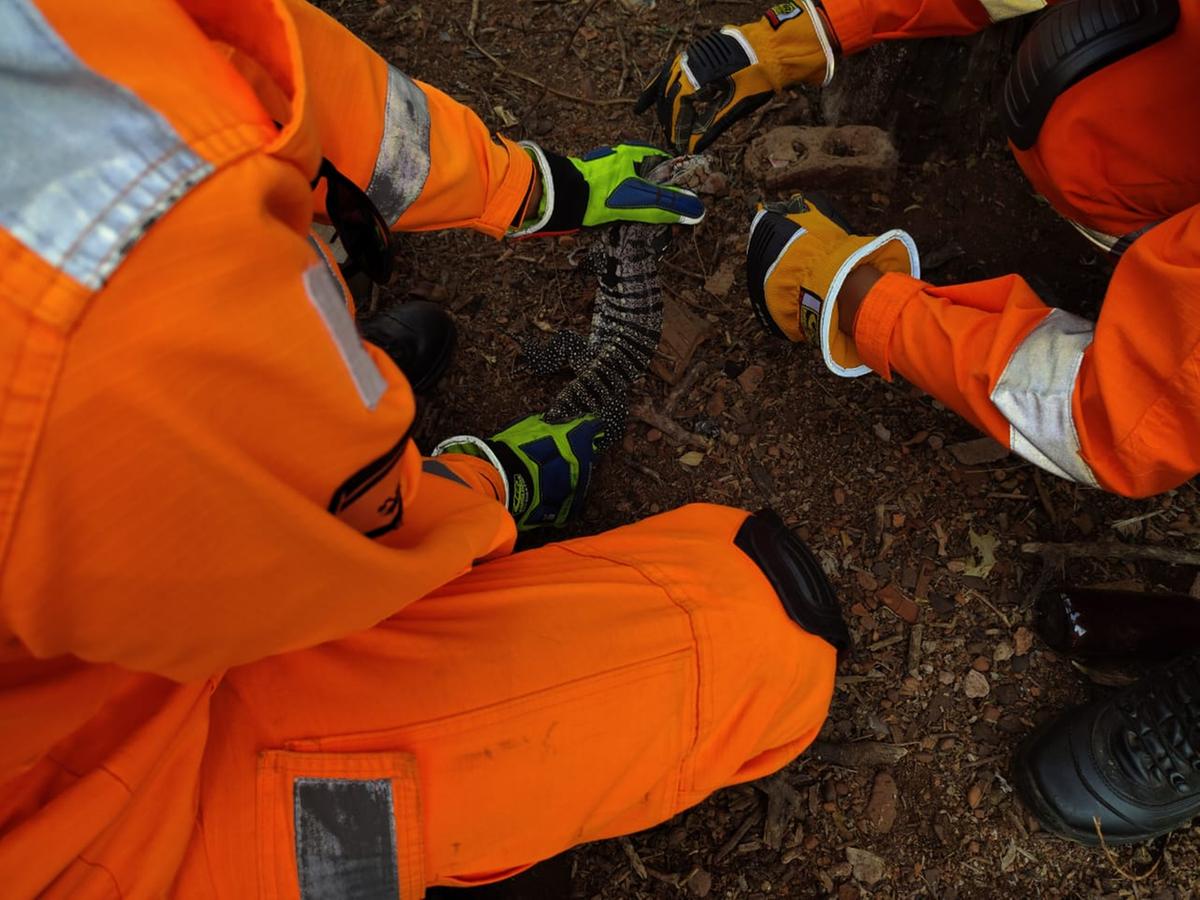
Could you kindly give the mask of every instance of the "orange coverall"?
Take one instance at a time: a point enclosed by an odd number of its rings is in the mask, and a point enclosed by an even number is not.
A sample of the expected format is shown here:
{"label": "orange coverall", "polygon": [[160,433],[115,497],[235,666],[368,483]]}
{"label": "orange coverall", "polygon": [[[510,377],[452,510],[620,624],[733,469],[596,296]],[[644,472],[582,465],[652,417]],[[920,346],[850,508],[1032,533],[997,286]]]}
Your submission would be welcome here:
{"label": "orange coverall", "polygon": [[522,203],[532,175],[529,157],[443,93],[407,78],[302,0],[141,0],[137,3],[11,0],[0,5],[0,833],[0,891],[6,897],[327,896],[330,888],[419,899],[427,884],[492,880],[580,842],[651,826],[726,784],[765,775],[796,755],[816,736],[832,696],[835,650],[791,619],[760,565],[732,541],[749,520],[739,510],[697,505],[602,535],[511,555],[515,525],[494,494],[494,473],[479,459],[446,456],[424,461],[407,437],[415,410],[409,385],[383,352],[358,341],[338,273],[309,227],[321,207],[310,186],[323,155],[364,188],[398,230],[464,226],[501,236]]}
{"label": "orange coverall", "polygon": [[[1057,97],[1032,149],[1014,152],[1027,177],[1061,214],[1107,243],[1149,227],[1124,253],[1116,267],[1097,323],[1046,306],[1022,278],[1012,275],[976,283],[936,287],[900,274],[886,274],[867,295],[855,323],[855,341],[865,362],[887,379],[897,371],[1024,457],[1055,474],[1130,496],[1145,496],[1173,488],[1200,471],[1200,169],[1195,149],[1200,143],[1200,5],[1184,0],[1175,33],[1082,79]],[[824,0],[824,8],[846,54],[886,39],[971,33],[996,21],[1044,8],[1044,0]]]}

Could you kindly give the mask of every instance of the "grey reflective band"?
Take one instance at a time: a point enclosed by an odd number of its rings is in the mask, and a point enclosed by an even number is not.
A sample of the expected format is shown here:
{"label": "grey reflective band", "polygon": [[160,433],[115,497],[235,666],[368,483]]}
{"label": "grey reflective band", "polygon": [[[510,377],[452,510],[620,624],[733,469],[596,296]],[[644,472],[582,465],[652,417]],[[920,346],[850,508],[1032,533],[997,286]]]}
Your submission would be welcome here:
{"label": "grey reflective band", "polygon": [[470,487],[468,483],[455,473],[447,466],[443,463],[433,459],[425,459],[422,463],[422,471],[426,473],[452,481],[464,487]]}
{"label": "grey reflective band", "polygon": [[400,895],[394,806],[391,781],[387,779],[371,780],[296,778],[293,787],[296,864],[300,897],[304,900],[396,900]]}
{"label": "grey reflective band", "polygon": [[389,66],[387,95],[383,131],[374,169],[366,192],[389,225],[393,225],[419,195],[425,184],[430,168],[430,116],[426,96],[415,83],[394,67]]}
{"label": "grey reflective band", "polygon": [[996,22],[1038,11],[1045,8],[1047,4],[1046,0],[979,0],[984,8],[992,22]]}
{"label": "grey reflective band", "polygon": [[1059,309],[1053,309],[1014,351],[990,398],[1010,424],[1010,446],[1013,451],[1052,474],[1091,486],[1099,486],[1095,476],[1081,455],[1079,438],[1072,414],[1072,398],[1085,351],[1092,342],[1094,326],[1091,322]]}
{"label": "grey reflective band", "polygon": [[319,259],[303,273],[304,285],[308,296],[324,323],[344,362],[364,405],[373,410],[387,390],[387,383],[374,361],[364,348],[347,306],[347,302],[339,281],[329,267],[328,261],[314,237],[308,239]]}
{"label": "grey reflective band", "polygon": [[101,287],[148,228],[192,187],[212,172],[212,166],[191,150],[163,117],[125,88],[98,75],[85,66],[55,32],[29,0],[0,1],[0,124],[4,146],[0,159],[0,226],[47,263],[95,291]]}

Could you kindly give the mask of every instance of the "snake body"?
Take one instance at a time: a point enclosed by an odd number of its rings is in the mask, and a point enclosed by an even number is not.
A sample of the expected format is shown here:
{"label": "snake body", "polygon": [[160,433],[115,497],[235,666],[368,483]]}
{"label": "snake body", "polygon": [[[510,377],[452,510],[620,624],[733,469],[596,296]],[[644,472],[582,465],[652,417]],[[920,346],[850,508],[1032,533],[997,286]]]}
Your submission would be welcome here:
{"label": "snake body", "polygon": [[[605,435],[598,445],[601,449],[621,439],[628,413],[630,387],[645,373],[657,349],[663,326],[663,305],[658,262],[670,241],[670,226],[635,223],[619,223],[602,228],[588,256],[586,266],[598,279],[589,336],[566,330],[557,331],[546,339],[526,338],[520,341],[527,368],[536,375],[549,376],[568,368],[575,376],[557,395],[544,415],[549,422],[562,422],[587,414],[596,414],[605,425]],[[657,183],[681,183],[706,162],[702,157],[672,159],[658,164],[644,177]]]}

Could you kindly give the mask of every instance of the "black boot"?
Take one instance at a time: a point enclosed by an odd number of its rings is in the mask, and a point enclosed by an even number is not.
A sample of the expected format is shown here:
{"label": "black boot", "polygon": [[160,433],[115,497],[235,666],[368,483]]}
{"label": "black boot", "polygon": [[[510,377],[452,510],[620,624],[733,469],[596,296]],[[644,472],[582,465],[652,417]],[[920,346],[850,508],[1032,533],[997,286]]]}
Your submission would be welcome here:
{"label": "black boot", "polygon": [[1047,831],[1093,847],[1099,843],[1092,817],[1098,817],[1105,841],[1111,844],[1140,843],[1188,824],[1200,811],[1200,653],[1192,653],[1149,675],[1108,699],[1070,710],[1035,733],[1019,748],[1014,764],[1014,782],[1020,796]]}
{"label": "black boot", "polygon": [[439,305],[426,301],[411,301],[389,307],[359,325],[364,339],[373,343],[386,352],[405,375],[416,393],[425,393],[432,389],[448,367],[456,341],[456,330],[453,320]]}

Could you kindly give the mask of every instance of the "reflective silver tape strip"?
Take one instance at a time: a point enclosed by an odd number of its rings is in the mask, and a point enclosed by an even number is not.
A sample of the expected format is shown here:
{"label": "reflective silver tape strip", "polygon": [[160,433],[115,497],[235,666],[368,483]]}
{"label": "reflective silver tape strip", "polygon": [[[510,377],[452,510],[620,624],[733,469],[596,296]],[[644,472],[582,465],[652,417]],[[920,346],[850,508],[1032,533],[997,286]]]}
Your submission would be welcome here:
{"label": "reflective silver tape strip", "polygon": [[2,0],[0,10],[0,225],[45,261],[93,290],[100,288],[148,228],[194,185],[212,172],[212,166],[191,150],[163,117],[124,88],[87,69],[28,0]]}
{"label": "reflective silver tape strip", "polygon": [[389,225],[393,225],[419,195],[425,184],[430,168],[430,116],[425,95],[415,83],[394,67],[388,66],[388,85],[382,137],[374,169],[366,192]]}
{"label": "reflective silver tape strip", "polygon": [[1043,9],[1047,6],[1046,0],[979,0],[993,22],[997,22]]}
{"label": "reflective silver tape strip", "polygon": [[1015,350],[991,394],[992,401],[1010,423],[1010,445],[1013,451],[1052,474],[1096,487],[1098,481],[1080,453],[1080,443],[1072,413],[1072,397],[1084,353],[1093,338],[1094,326],[1091,322],[1059,309],[1053,309]]}
{"label": "reflective silver tape strip", "polygon": [[1120,239],[1118,237],[1093,229],[1069,218],[1065,220],[1088,240],[1093,244],[1106,252],[1111,252]]}
{"label": "reflective silver tape strip", "polygon": [[295,850],[300,900],[340,900],[354,898],[377,900],[395,900],[400,897],[400,885],[393,794],[389,779],[362,780],[311,778],[296,778],[293,785]]}
{"label": "reflective silver tape strip", "polygon": [[467,482],[455,473],[447,466],[443,463],[432,459],[425,459],[422,464],[422,468],[423,472],[455,482],[464,487],[470,487]]}
{"label": "reflective silver tape strip", "polygon": [[367,408],[374,409],[387,389],[386,381],[373,360],[363,347],[357,330],[347,308],[346,299],[339,282],[330,270],[325,256],[318,248],[311,236],[310,240],[319,259],[303,273],[303,280],[307,294],[326,326],[350,374],[361,399]]}

